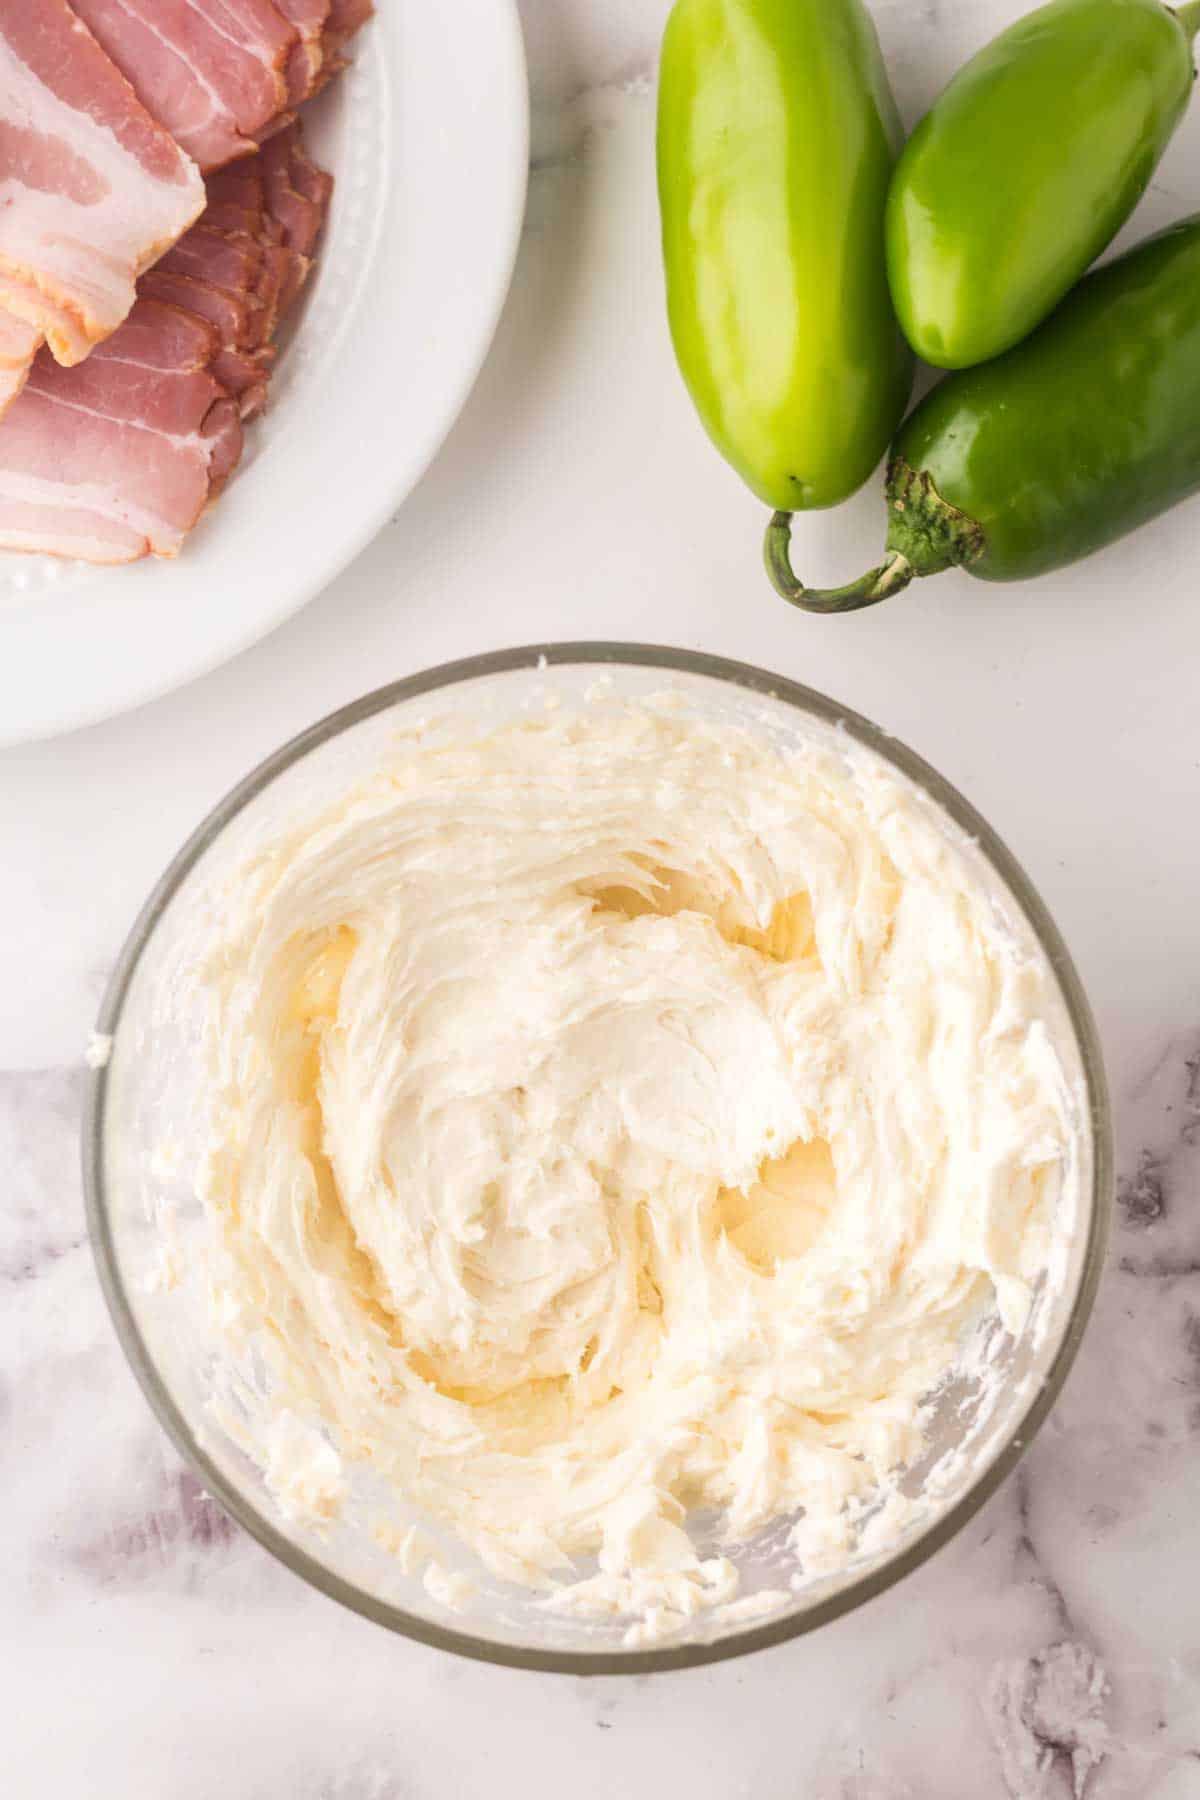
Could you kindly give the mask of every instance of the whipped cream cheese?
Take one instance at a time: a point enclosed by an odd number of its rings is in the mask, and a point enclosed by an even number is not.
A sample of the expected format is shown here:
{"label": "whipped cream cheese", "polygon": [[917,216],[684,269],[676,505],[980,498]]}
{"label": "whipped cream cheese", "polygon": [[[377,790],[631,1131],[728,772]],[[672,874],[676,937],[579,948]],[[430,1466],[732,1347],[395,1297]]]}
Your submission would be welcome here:
{"label": "whipped cream cheese", "polygon": [[724,1549],[791,1514],[798,1576],[846,1559],[860,1519],[903,1529],[899,1474],[923,1453],[926,1401],[989,1312],[1017,1333],[1074,1203],[1078,1100],[1055,1047],[1050,971],[1016,936],[964,840],[926,796],[865,751],[821,741],[786,751],[739,727],[708,724],[668,698],[561,711],[480,734],[416,733],[337,803],[280,831],[229,886],[196,967],[214,1076],[201,1190],[216,1232],[208,1289],[235,1352],[269,1369],[273,1414],[252,1446],[288,1517],[336,1518],[358,1467],[504,1579],[543,1588],[550,1608],[629,1618],[630,1642],[654,1641],[705,1608],[755,1616],[778,1596],[740,1597],[733,1561],[695,1550],[688,1517],[716,1513]]}

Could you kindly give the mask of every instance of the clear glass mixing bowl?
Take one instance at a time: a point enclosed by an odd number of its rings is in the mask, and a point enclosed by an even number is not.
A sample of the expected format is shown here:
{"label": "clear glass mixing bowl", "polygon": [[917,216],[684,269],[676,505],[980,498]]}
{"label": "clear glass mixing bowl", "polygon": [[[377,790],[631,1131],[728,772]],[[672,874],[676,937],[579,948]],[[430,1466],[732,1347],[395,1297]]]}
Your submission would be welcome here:
{"label": "clear glass mixing bowl", "polygon": [[[387,1627],[429,1644],[497,1663],[575,1673],[639,1672],[700,1664],[762,1648],[829,1621],[887,1587],[949,1540],[1011,1469],[1051,1406],[1075,1355],[1097,1286],[1110,1208],[1111,1128],[1100,1050],[1089,1008],[1063,942],[1027,877],[989,827],[935,771],[868,722],[812,691],[754,668],[684,651],[622,644],[538,645],[445,666],[383,688],[318,724],[273,755],[228,796],[184,846],[144,906],[114,971],[97,1027],[113,1039],[109,1061],[92,1076],[85,1124],[84,1165],[90,1226],[100,1277],[122,1344],[155,1412],[206,1488],[268,1549],[312,1585]],[[343,1524],[324,1537],[283,1521],[256,1465],[206,1406],[224,1349],[197,1279],[190,1279],[189,1237],[207,1229],[191,1183],[204,1074],[186,1021],[164,1022],[163,990],[212,884],[241,866],[250,850],[297,810],[306,815],[373,766],[398,729],[428,718],[499,723],[555,697],[578,702],[602,675],[618,700],[672,691],[703,716],[742,723],[784,746],[798,734],[849,737],[909,778],[943,810],[1028,943],[1051,964],[1061,1001],[1059,1048],[1083,1095],[1081,1216],[1073,1223],[1063,1281],[1043,1284],[1028,1325],[1016,1342],[995,1329],[989,1355],[1000,1381],[950,1383],[938,1399],[927,1456],[905,1479],[920,1504],[904,1536],[810,1583],[751,1622],[697,1616],[686,1635],[652,1648],[624,1647],[625,1623],[548,1614],[532,1593],[488,1577],[466,1552],[440,1539],[441,1560],[470,1572],[476,1590],[461,1615],[448,1612],[361,1525]],[[733,1551],[745,1596],[781,1586],[786,1518]],[[965,1443],[968,1449],[948,1483],[929,1479],[943,1453]],[[180,1283],[162,1282],[163,1238],[169,1224]],[[695,1521],[694,1534],[712,1551],[714,1521]],[[165,1140],[180,1147],[177,1160],[160,1154]]]}

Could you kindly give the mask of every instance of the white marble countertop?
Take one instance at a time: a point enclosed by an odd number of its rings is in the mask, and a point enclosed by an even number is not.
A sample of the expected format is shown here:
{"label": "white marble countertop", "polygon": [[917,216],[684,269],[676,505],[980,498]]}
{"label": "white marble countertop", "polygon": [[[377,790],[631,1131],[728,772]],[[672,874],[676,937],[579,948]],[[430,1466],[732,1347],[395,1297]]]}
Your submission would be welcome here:
{"label": "white marble countertop", "polygon": [[[1200,609],[1193,580],[1200,502],[1073,574],[1010,591],[948,575],[874,611],[830,622],[795,615],[771,597],[757,566],[761,511],[717,460],[694,423],[670,359],[660,299],[652,173],[653,64],[667,0],[523,0],[535,104],[534,163],[526,232],[512,296],[489,365],[447,448],[401,514],[340,581],[286,627],[221,671],[139,712],[78,735],[0,754],[0,1528],[0,1680],[5,1698],[3,1790],[15,1800],[429,1800],[686,1795],[688,1800],[1039,1800],[1183,1800],[1200,1794],[1200,961]],[[83,1045],[107,973],[144,892],[202,813],[263,754],[326,711],[386,679],[478,649],[587,635],[707,647],[805,680],[877,719],[943,769],[1007,837],[1057,915],[1093,998],[1108,1058],[1119,1129],[1119,1215],[1100,1303],[1068,1389],[1020,1470],[951,1546],[881,1600],[793,1645],[696,1674],[589,1682],[485,1669],[393,1639],[307,1589],[236,1531],[183,1473],[127,1373],[100,1302],[84,1237],[76,1151]],[[904,113],[915,117],[960,56],[1019,8],[1009,0],[876,6]],[[804,526],[804,566],[825,578],[857,571],[881,530],[874,483],[852,505]],[[1200,204],[1195,116],[1164,163],[1137,229]]]}

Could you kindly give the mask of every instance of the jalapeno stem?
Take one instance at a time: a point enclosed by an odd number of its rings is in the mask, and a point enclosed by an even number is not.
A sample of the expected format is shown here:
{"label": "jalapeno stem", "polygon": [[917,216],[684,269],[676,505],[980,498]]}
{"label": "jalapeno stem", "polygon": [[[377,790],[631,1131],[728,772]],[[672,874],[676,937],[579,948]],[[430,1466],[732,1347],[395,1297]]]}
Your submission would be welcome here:
{"label": "jalapeno stem", "polygon": [[764,554],[768,574],[778,593],[791,604],[803,610],[816,613],[841,613],[871,606],[908,585],[915,572],[904,555],[896,550],[880,565],[847,586],[830,590],[810,590],[796,577],[790,561],[791,513],[779,511],[773,515],[766,532]]}
{"label": "jalapeno stem", "polygon": [[1186,0],[1186,3],[1178,6],[1173,9],[1185,33],[1190,39],[1194,39],[1200,26],[1200,0]]}

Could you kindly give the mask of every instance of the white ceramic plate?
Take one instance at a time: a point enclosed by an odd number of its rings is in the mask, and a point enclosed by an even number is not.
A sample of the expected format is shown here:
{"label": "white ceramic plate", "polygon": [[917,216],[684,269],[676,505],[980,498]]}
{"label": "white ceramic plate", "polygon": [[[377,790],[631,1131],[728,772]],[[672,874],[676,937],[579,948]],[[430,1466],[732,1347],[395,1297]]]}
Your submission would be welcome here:
{"label": "white ceramic plate", "polygon": [[323,248],[273,383],[269,415],[248,429],[244,461],[226,492],[172,563],[152,559],[118,570],[0,553],[0,743],[49,736],[138,705],[219,664],[258,639],[327,585],[379,529],[426,469],[466,400],[489,346],[510,281],[523,214],[528,164],[528,99],[523,49],[514,0],[378,0],[378,14],[353,47],[354,64],[305,114],[309,144],[338,182]]}

